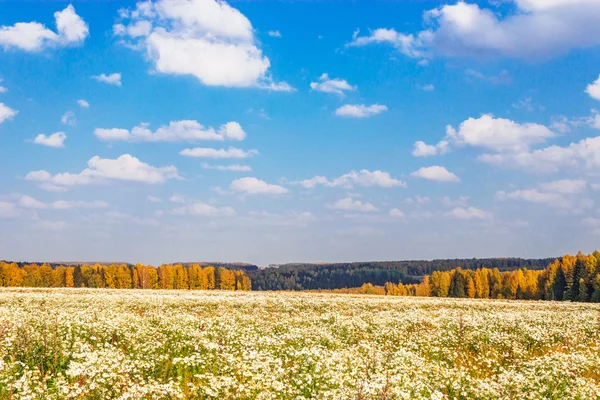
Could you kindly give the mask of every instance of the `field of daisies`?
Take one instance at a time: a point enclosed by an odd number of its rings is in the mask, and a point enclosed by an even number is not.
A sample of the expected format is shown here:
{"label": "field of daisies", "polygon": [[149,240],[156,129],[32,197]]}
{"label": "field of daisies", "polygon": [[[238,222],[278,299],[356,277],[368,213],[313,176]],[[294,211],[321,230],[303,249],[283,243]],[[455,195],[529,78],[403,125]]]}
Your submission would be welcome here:
{"label": "field of daisies", "polygon": [[591,304],[373,296],[278,292],[273,293],[64,289],[1,289],[0,294],[0,399],[388,399],[600,399],[600,306]]}

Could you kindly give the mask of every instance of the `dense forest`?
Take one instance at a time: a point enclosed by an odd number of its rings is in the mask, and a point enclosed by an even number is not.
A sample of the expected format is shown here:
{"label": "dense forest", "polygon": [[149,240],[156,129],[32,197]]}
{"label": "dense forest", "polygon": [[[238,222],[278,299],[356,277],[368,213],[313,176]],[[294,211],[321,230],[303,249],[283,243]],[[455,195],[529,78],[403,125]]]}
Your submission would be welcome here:
{"label": "dense forest", "polygon": [[436,271],[424,277],[423,281],[417,284],[408,284],[387,282],[382,286],[367,283],[358,288],[334,289],[335,293],[353,293],[407,296],[474,298],[549,300],[589,302],[600,302],[600,252],[597,251],[587,256],[580,252],[575,256],[567,255],[552,262],[543,270],[531,270],[526,268],[502,272],[498,269],[479,268],[475,270],[465,270],[460,267],[449,271]]}
{"label": "dense forest", "polygon": [[540,270],[546,268],[555,258],[537,259],[503,258],[491,258],[489,259],[458,259],[423,261],[398,261],[376,262],[337,263],[329,264],[286,264],[276,268],[270,268],[248,272],[255,290],[312,290],[325,289],[356,288],[366,283],[370,283],[374,285],[383,285],[387,282],[401,282],[405,284],[417,283],[421,281],[425,275],[429,275],[436,271],[448,271],[460,267],[464,269],[473,270],[480,268],[497,269],[502,272],[525,268],[533,270]]}
{"label": "dense forest", "polygon": [[251,281],[245,272],[241,270],[233,270],[222,267],[207,266],[203,268],[197,264],[193,264],[185,266],[181,264],[162,265],[157,268],[140,264],[79,265],[69,266],[52,264],[24,264],[0,262],[0,286],[11,287],[78,287],[124,289],[177,289],[210,290],[214,289],[227,290],[252,290]]}

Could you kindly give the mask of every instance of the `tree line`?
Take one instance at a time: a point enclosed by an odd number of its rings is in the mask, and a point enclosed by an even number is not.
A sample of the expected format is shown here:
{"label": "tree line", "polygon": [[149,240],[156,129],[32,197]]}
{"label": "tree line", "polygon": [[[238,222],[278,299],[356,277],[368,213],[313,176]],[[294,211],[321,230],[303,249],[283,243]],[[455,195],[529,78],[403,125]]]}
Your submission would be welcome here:
{"label": "tree line", "polygon": [[358,288],[336,289],[332,292],[344,293],[379,294],[383,295],[437,297],[511,299],[548,300],[588,302],[600,302],[600,252],[596,251],[586,256],[580,252],[575,256],[567,255],[552,262],[543,270],[532,270],[525,268],[502,272],[496,268],[479,268],[475,270],[466,270],[459,267],[448,271],[435,271],[430,275],[426,275],[420,284],[408,284],[387,282],[383,285],[364,284]]}
{"label": "tree line", "polygon": [[73,266],[42,264],[23,264],[0,262],[0,286],[9,287],[77,287],[123,289],[176,289],[209,290],[215,289],[226,290],[252,290],[251,280],[243,270],[232,270],[222,267],[205,266],[204,268],[197,264],[185,265],[180,264],[162,265],[157,268],[140,264],[78,265]]}
{"label": "tree line", "polygon": [[248,272],[255,290],[307,290],[357,288],[367,282],[376,285],[383,286],[387,282],[400,282],[404,284],[419,283],[425,275],[430,275],[436,271],[448,271],[460,267],[464,269],[475,270],[479,268],[497,269],[501,272],[525,268],[535,270],[542,270],[552,262],[555,258],[537,259],[505,258],[492,258],[488,259],[458,259],[423,261],[396,261],[317,264],[284,264],[277,268],[269,268]]}

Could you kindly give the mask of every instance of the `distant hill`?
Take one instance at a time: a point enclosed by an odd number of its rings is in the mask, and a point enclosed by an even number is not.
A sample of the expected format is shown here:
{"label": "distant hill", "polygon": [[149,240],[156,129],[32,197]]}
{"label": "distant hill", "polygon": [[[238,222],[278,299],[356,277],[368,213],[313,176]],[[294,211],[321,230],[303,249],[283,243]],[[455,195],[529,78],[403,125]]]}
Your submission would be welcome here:
{"label": "distant hill", "polygon": [[430,274],[434,271],[446,271],[460,267],[464,269],[491,268],[496,268],[502,271],[510,271],[516,269],[525,268],[538,270],[546,268],[555,258],[533,259],[509,258],[500,258],[474,259],[453,259],[439,260],[385,261],[342,263],[288,263],[249,272],[254,290],[304,290],[333,289],[359,287],[365,283],[371,283],[375,285],[383,285],[387,282],[419,283],[424,275]]}

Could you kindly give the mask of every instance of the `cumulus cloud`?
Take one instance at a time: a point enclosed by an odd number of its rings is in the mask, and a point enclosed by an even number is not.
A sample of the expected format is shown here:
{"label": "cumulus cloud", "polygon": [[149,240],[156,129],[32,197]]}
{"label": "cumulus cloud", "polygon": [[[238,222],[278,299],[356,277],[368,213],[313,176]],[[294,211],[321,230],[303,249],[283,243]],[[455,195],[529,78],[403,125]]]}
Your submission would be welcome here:
{"label": "cumulus cloud", "polygon": [[64,142],[68,136],[63,132],[57,132],[47,136],[44,134],[39,134],[34,138],[33,143],[49,147],[60,148],[64,147]]}
{"label": "cumulus cloud", "polygon": [[68,5],[64,10],[55,12],[54,15],[57,31],[55,32],[47,28],[43,24],[36,22],[19,22],[11,26],[0,26],[0,45],[6,50],[13,48],[29,52],[38,52],[48,48],[57,47],[62,47],[75,44],[81,44],[89,34],[88,26],[82,18],[76,14],[75,9],[72,5]]}
{"label": "cumulus cloud", "polygon": [[214,206],[198,201],[191,204],[181,207],[177,208],[172,211],[172,214],[177,215],[186,215],[217,218],[224,217],[232,217],[236,215],[236,213],[234,209],[230,207],[218,207]]}
{"label": "cumulus cloud", "polygon": [[375,171],[363,170],[357,171],[352,171],[337,178],[330,180],[322,176],[316,176],[306,180],[291,182],[308,189],[316,187],[320,185],[331,187],[338,187],[351,188],[355,186],[368,187],[380,187],[384,188],[401,187],[406,187],[406,183],[394,178],[387,172],[377,170]]}
{"label": "cumulus cloud", "polygon": [[312,90],[318,91],[326,93],[334,93],[343,97],[346,91],[354,91],[357,87],[349,84],[346,80],[337,78],[333,79],[329,77],[328,73],[323,73],[319,78],[319,82],[311,82],[310,86]]}
{"label": "cumulus cloud", "polygon": [[454,199],[454,200],[447,196],[444,196],[439,199],[440,203],[445,206],[449,207],[460,206],[465,206],[469,199],[469,197],[467,196],[460,196],[456,199]]}
{"label": "cumulus cloud", "polygon": [[443,182],[460,182],[460,178],[453,173],[448,171],[445,167],[439,166],[433,166],[429,167],[423,167],[411,173],[411,176],[434,181]]}
{"label": "cumulus cloud", "polygon": [[252,157],[258,154],[258,151],[253,149],[246,151],[234,147],[230,147],[227,149],[199,148],[187,149],[182,150],[179,154],[184,156],[204,158],[221,159],[242,159]]}
{"label": "cumulus cloud", "polygon": [[502,167],[511,168],[518,168],[530,172],[534,172],[549,173],[556,172],[564,168],[571,168],[595,171],[600,167],[600,136],[596,137],[586,138],[564,147],[554,145],[545,148],[515,153],[489,154],[483,154],[478,157],[479,161]]}
{"label": "cumulus cloud", "polygon": [[230,184],[230,188],[232,191],[242,193],[248,195],[258,195],[262,194],[271,195],[279,195],[288,193],[287,189],[281,186],[273,184],[269,184],[266,182],[253,177],[246,177],[244,178],[240,178],[235,180]]}
{"label": "cumulus cloud", "polygon": [[21,209],[20,209],[14,204],[10,202],[0,201],[0,218],[7,219],[17,218],[21,216],[23,213]]}
{"label": "cumulus cloud", "polygon": [[600,16],[600,3],[596,0],[512,0],[515,10],[500,17],[493,9],[460,1],[455,4],[446,4],[424,13],[424,21],[430,27],[416,34],[404,34],[391,29],[377,29],[364,36],[354,35],[350,45],[357,46],[379,43],[390,44],[409,57],[420,58],[436,55],[448,57],[466,57],[482,59],[486,58],[503,57],[525,59],[544,59],[561,55],[572,49],[588,48],[600,44],[600,25],[596,24]]}
{"label": "cumulus cloud", "polygon": [[592,83],[588,85],[586,89],[586,93],[590,95],[590,97],[591,97],[597,100],[600,100],[600,75],[599,78]]}
{"label": "cumulus cloud", "polygon": [[[543,183],[536,188],[523,189],[510,192],[500,191],[496,193],[496,199],[502,201],[521,201],[561,208],[570,209],[575,204],[576,200],[580,200],[581,194],[587,190],[587,181],[579,179],[576,180],[564,179],[555,181]],[[579,205],[586,208],[585,201]]]}
{"label": "cumulus cloud", "polygon": [[98,156],[91,158],[88,162],[88,167],[79,173],[60,173],[53,175],[48,172],[43,170],[29,172],[24,179],[58,187],[82,185],[97,184],[113,181],[127,181],[140,182],[150,184],[155,184],[162,183],[169,179],[180,179],[175,166],[159,167],[151,166],[128,154],[124,154],[116,159],[103,159]]}
{"label": "cumulus cloud", "polygon": [[295,90],[286,82],[274,82],[269,74],[270,61],[258,46],[253,27],[249,19],[224,1],[210,0],[157,0],[137,3],[136,8],[121,10],[120,15],[121,20],[113,27],[113,32],[122,38],[128,46],[145,52],[157,72],[176,75],[190,75],[195,77],[207,86],[247,87],[256,87],[274,91],[290,91]]}
{"label": "cumulus cloud", "polygon": [[71,126],[75,126],[76,124],[76,120],[75,115],[72,111],[68,111],[64,113],[61,118],[61,123],[65,125]]}
{"label": "cumulus cloud", "polygon": [[0,123],[4,122],[5,121],[14,118],[17,114],[19,112],[7,106],[3,103],[0,102]]}
{"label": "cumulus cloud", "polygon": [[406,215],[402,211],[397,208],[394,208],[389,211],[389,216],[393,218],[405,218]]}
{"label": "cumulus cloud", "polygon": [[416,157],[425,157],[448,153],[449,147],[449,143],[447,140],[443,140],[434,145],[429,145],[422,141],[418,141],[414,143],[414,148],[411,154]]}
{"label": "cumulus cloud", "polygon": [[335,111],[335,115],[343,117],[360,118],[365,118],[380,114],[381,113],[388,110],[387,106],[383,105],[375,104],[368,106],[363,104],[353,105],[348,104],[340,107]]}
{"label": "cumulus cloud", "polygon": [[224,171],[243,172],[249,172],[252,170],[250,166],[244,165],[235,164],[229,165],[213,165],[205,163],[201,165],[203,169],[212,170]]}
{"label": "cumulus cloud", "polygon": [[86,209],[104,208],[108,207],[108,203],[101,201],[83,201],[63,200],[59,200],[49,203],[42,202],[30,196],[25,195],[20,197],[17,203],[19,207],[30,209],[41,209],[64,210],[68,210],[78,208],[88,208]]}
{"label": "cumulus cloud", "polygon": [[155,196],[149,195],[148,197],[147,195],[147,200],[150,202],[155,203],[159,203],[163,200]]}
{"label": "cumulus cloud", "polygon": [[238,122],[229,122],[223,125],[217,130],[211,127],[205,127],[194,120],[181,120],[179,121],[172,121],[166,126],[162,126],[154,132],[148,128],[148,124],[143,123],[130,130],[119,128],[96,128],[94,131],[95,136],[101,140],[106,141],[152,142],[192,142],[204,140],[215,140],[219,141],[228,140],[233,140],[242,141],[247,135]]}
{"label": "cumulus cloud", "polygon": [[272,37],[274,37],[281,38],[282,36],[279,30],[270,30],[272,31],[268,31],[268,35]]}
{"label": "cumulus cloud", "polygon": [[493,218],[491,213],[482,210],[474,207],[465,208],[457,207],[450,211],[445,214],[447,217],[459,219],[469,220],[473,219],[488,220]]}
{"label": "cumulus cloud", "polygon": [[79,99],[78,101],[77,99],[77,103],[80,107],[85,108],[89,108],[90,106],[90,105],[87,101],[83,99]]}
{"label": "cumulus cloud", "polygon": [[355,200],[349,197],[342,199],[338,200],[332,204],[328,204],[327,207],[334,210],[351,211],[370,212],[374,212],[378,209],[370,203],[366,202],[364,203],[358,200]]}
{"label": "cumulus cloud", "polygon": [[100,82],[116,86],[120,86],[122,85],[121,78],[121,73],[114,73],[107,75],[103,73],[95,76],[92,76],[92,78]]}

